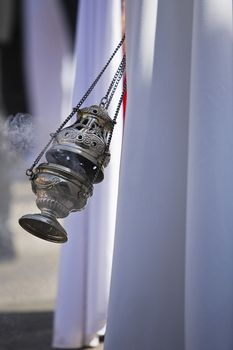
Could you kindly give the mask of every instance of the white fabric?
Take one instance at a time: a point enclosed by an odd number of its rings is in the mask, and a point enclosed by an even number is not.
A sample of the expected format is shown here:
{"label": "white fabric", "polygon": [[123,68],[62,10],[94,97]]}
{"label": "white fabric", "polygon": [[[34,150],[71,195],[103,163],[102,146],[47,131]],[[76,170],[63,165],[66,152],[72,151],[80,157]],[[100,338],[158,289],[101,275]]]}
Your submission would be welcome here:
{"label": "white fabric", "polygon": [[[54,329],[53,346],[64,348],[76,348],[90,343],[94,339],[97,332],[105,325],[108,300],[115,222],[119,166],[121,146],[121,112],[113,136],[111,148],[111,163],[105,171],[105,177],[104,182],[95,186],[93,196],[89,201],[86,209],[80,213],[71,214],[65,221],[65,227],[68,233],[68,242],[62,247],[59,280]],[[94,2],[90,0],[79,1],[79,12],[76,48],[76,73],[73,100],[73,106],[77,103],[108,59],[121,38],[121,5],[119,0],[108,1],[106,0]],[[122,54],[120,51],[84,105],[99,104],[100,100],[104,95],[121,59]],[[121,89],[119,89],[113,102],[114,108],[109,109],[110,116],[113,116]]]}
{"label": "white fabric", "polygon": [[113,267],[105,350],[151,349],[157,350],[233,350],[233,171],[232,48],[232,0],[162,0],[126,1],[126,37],[128,96],[121,168]]}
{"label": "white fabric", "polygon": [[56,130],[68,112],[68,105],[70,105],[70,101],[72,81],[72,57],[70,40],[66,26],[64,15],[58,1],[54,0],[46,1],[48,0],[24,0],[23,5],[23,14],[25,57],[25,69],[27,84],[27,91],[31,110],[36,122],[36,128],[37,146],[35,152],[40,152],[49,139],[51,133]]}
{"label": "white fabric", "polygon": [[232,1],[228,0],[220,1],[207,0],[194,2],[193,26],[192,63],[190,101],[188,181],[187,192],[186,273],[186,342],[188,350],[233,350],[233,195],[233,110],[232,106],[233,86],[233,71],[232,36],[233,32],[232,13]]}

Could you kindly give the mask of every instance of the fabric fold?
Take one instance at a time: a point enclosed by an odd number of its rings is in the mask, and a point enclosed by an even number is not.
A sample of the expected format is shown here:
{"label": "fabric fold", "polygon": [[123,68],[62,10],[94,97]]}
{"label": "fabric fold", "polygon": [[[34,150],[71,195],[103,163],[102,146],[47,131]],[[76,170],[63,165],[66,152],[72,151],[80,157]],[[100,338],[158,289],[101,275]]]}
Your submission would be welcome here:
{"label": "fabric fold", "polygon": [[[68,243],[62,247],[60,263],[59,280],[54,327],[53,346],[63,348],[75,348],[89,345],[91,341],[96,342],[96,334],[105,326],[106,320],[110,281],[116,210],[122,131],[122,111],[118,117],[118,121],[114,131],[111,147],[111,161],[105,172],[105,177],[102,183],[94,186],[94,193],[87,206],[83,212],[72,214],[65,221],[65,227],[68,233]],[[121,3],[116,0],[110,2],[106,0],[99,2],[94,2],[90,0],[80,1],[78,16],[75,56],[76,60],[76,68],[73,98],[73,106],[78,102],[105,64],[121,39]],[[120,50],[83,106],[100,103],[100,99],[104,96],[122,58],[122,51]],[[113,117],[116,105],[122,90],[120,86],[109,109],[109,115]]]}

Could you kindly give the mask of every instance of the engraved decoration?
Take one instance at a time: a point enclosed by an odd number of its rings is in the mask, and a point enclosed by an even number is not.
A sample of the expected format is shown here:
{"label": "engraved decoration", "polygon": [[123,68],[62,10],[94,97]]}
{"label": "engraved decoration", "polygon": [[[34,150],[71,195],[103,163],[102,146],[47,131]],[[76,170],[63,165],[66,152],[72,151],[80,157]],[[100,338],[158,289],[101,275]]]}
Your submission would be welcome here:
{"label": "engraved decoration", "polygon": [[72,212],[80,211],[84,208],[93,191],[93,184],[103,181],[103,170],[107,165],[110,159],[110,154],[106,151],[109,134],[113,128],[113,123],[106,110],[102,107],[94,105],[90,107],[78,110],[76,120],[74,124],[61,130],[54,138],[51,146],[48,150],[45,155],[47,163],[42,163],[35,169],[33,177],[31,179],[32,189],[37,198],[36,201],[37,207],[41,210],[41,214],[28,214],[23,216],[19,221],[20,225],[32,234],[49,241],[61,243],[67,241],[67,235],[65,230],[56,219],[66,217]]}

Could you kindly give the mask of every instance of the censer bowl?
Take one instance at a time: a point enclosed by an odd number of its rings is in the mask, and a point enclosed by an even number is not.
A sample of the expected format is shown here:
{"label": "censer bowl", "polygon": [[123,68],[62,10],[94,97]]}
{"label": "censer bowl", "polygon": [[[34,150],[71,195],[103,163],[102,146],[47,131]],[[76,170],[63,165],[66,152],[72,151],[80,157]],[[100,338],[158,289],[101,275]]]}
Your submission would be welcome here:
{"label": "censer bowl", "polygon": [[39,165],[35,172],[35,176],[31,179],[32,189],[37,197],[36,201],[37,207],[41,210],[41,214],[29,214],[22,216],[19,220],[19,224],[28,232],[38,237],[54,243],[62,243],[67,241],[67,234],[65,230],[57,220],[57,218],[65,218],[72,212],[80,211],[85,207],[87,200],[92,194],[93,187],[88,178],[74,172],[70,169],[61,165],[49,163],[44,163]]}

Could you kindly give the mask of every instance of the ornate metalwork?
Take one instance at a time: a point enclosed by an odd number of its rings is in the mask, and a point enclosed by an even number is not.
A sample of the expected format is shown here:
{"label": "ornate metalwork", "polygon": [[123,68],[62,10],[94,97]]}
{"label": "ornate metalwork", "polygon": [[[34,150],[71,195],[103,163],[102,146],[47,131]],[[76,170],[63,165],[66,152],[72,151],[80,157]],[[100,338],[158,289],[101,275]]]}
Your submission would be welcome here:
{"label": "ornate metalwork", "polygon": [[[123,38],[102,70],[85,94],[79,103],[53,135],[52,133],[50,140],[31,166],[26,173],[30,178],[33,191],[37,197],[36,201],[37,207],[41,210],[41,214],[29,214],[22,216],[19,220],[20,225],[26,230],[32,234],[48,241],[62,243],[67,240],[67,233],[59,223],[57,219],[67,217],[70,213],[82,210],[85,206],[89,197],[93,194],[93,185],[102,181],[104,177],[104,168],[108,165],[110,158],[109,148],[116,119],[119,112],[126,86],[125,85],[116,110],[113,120],[108,116],[107,108],[114,94],[125,69],[125,55],[122,60],[105,96],[101,101],[100,105],[95,105],[81,109],[78,109],[93,89],[124,40],[124,36]],[[76,120],[71,126],[64,128],[65,124],[76,114]],[[36,167],[36,166],[45,152],[47,163],[43,163]]]}
{"label": "ornate metalwork", "polygon": [[58,222],[56,218],[63,218],[69,215],[69,213],[81,210],[85,207],[88,199],[92,194],[93,188],[93,184],[102,181],[104,176],[103,169],[109,162],[110,154],[105,152],[107,143],[108,137],[113,127],[113,123],[106,110],[101,107],[95,105],[88,108],[81,109],[77,113],[77,119],[74,124],[60,131],[54,140],[50,148],[46,153],[46,158],[49,163],[42,163],[35,169],[33,177],[31,179],[32,189],[37,197],[36,202],[37,206],[41,210],[41,214],[25,215],[19,221],[21,226],[31,233],[41,238],[54,242],[64,242],[68,239],[65,231]]}

